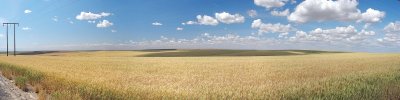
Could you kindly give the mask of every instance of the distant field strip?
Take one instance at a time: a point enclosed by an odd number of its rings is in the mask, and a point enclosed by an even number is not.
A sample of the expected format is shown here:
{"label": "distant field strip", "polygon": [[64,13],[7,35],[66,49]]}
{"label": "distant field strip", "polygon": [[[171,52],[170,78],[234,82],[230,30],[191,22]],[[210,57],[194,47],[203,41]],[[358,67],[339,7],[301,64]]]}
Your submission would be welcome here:
{"label": "distant field strip", "polygon": [[[94,52],[54,53],[36,55],[31,55],[12,57],[0,57],[1,64],[0,70],[14,67],[22,69],[8,71],[27,70],[43,74],[44,79],[40,79],[42,85],[50,85],[48,86],[40,86],[47,90],[54,97],[74,96],[74,98],[89,99],[207,99],[374,99],[399,99],[400,91],[400,54],[380,54],[358,53],[334,53],[314,52],[293,56],[253,56],[231,57],[190,57],[186,56],[174,57],[146,57],[161,52],[124,51],[98,51]],[[286,51],[298,53],[301,51]],[[226,55],[239,53],[234,53],[225,53]],[[136,56],[148,55],[145,57],[138,57]],[[178,52],[176,51],[165,51],[168,52]]]}
{"label": "distant field strip", "polygon": [[205,57],[226,56],[232,56],[230,57],[239,56],[280,56],[301,55],[317,54],[338,53],[346,53],[344,52],[324,51],[302,50],[140,50],[138,51],[47,51],[25,52],[18,53],[21,55],[37,55],[58,56],[69,56],[90,57]]}
{"label": "distant field strip", "polygon": [[314,54],[329,53],[344,53],[342,52],[338,52],[320,51],[300,50],[179,50],[181,51],[173,52],[167,52],[151,53],[140,55],[137,56],[146,57],[201,57],[220,56],[281,56],[300,55]]}

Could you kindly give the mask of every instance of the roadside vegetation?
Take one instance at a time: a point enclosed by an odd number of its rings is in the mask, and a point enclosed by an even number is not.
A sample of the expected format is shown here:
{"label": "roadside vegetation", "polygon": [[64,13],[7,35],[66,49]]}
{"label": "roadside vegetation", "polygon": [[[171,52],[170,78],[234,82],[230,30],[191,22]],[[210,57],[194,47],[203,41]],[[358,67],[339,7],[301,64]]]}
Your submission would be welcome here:
{"label": "roadside vegetation", "polygon": [[[15,81],[20,88],[26,88],[38,93],[41,99],[109,99],[361,99],[365,100],[388,99],[400,99],[400,54],[345,53],[316,51],[289,50],[285,51],[249,51],[213,50],[209,51],[205,50],[172,50],[162,51],[97,51],[75,52],[57,52],[43,53],[36,55],[23,55],[15,57],[0,57],[0,70],[4,76]],[[268,54],[268,52],[279,53],[274,55]],[[266,54],[261,56],[255,54]],[[231,57],[235,55],[241,57]]]}

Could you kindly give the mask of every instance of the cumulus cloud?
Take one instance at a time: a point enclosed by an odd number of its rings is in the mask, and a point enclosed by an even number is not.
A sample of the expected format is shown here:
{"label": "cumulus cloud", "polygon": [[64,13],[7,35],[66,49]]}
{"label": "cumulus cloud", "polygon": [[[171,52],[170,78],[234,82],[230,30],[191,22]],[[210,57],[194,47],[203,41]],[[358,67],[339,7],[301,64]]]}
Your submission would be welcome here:
{"label": "cumulus cloud", "polygon": [[181,31],[185,29],[181,27],[177,27],[176,30]]}
{"label": "cumulus cloud", "polygon": [[104,17],[110,16],[111,14],[112,13],[107,13],[103,12],[98,14],[90,12],[81,12],[80,14],[76,16],[76,19],[81,20],[94,20]]}
{"label": "cumulus cloud", "polygon": [[210,16],[205,15],[201,16],[203,15],[199,15],[196,17],[198,21],[198,24],[203,25],[210,25],[215,26],[219,24],[218,20]]}
{"label": "cumulus cloud", "polygon": [[362,40],[369,39],[367,38],[376,34],[374,31],[371,31],[361,30],[359,33],[358,30],[353,26],[350,25],[346,27],[337,27],[333,29],[324,29],[318,28],[311,31],[307,33],[303,31],[297,31],[295,35],[291,37],[290,36],[290,40],[295,41],[315,41],[334,42],[341,42],[339,41],[351,42],[364,41]]}
{"label": "cumulus cloud", "polygon": [[258,14],[256,10],[251,10],[247,11],[248,16],[252,17],[250,18],[255,18]]}
{"label": "cumulus cloud", "polygon": [[289,9],[287,9],[283,11],[279,11],[275,10],[271,11],[271,15],[276,16],[288,16],[290,12],[289,13]]}
{"label": "cumulus cloud", "polygon": [[25,15],[26,14],[28,14],[32,13],[32,11],[28,9],[24,10]]}
{"label": "cumulus cloud", "polygon": [[182,23],[182,25],[196,25],[194,24],[201,25],[208,25],[215,26],[219,24],[218,20],[210,16],[204,15],[198,15],[196,16],[197,20],[198,21],[187,21],[186,23]]}
{"label": "cumulus cloud", "polygon": [[[178,38],[162,36],[158,39],[150,40],[132,41],[134,40],[116,43],[87,43],[81,44],[61,45],[65,48],[68,47],[68,49],[73,48],[84,49],[88,49],[93,50],[94,48],[98,48],[102,50],[116,50],[149,49],[169,49],[173,48],[178,49],[208,49],[212,48],[225,49],[309,49],[330,50],[363,51],[367,51],[371,49],[377,49],[381,48],[374,44],[370,44],[366,41],[360,42],[344,42],[336,41],[329,42],[313,41],[308,41],[304,42],[300,41],[292,41],[291,38],[281,38],[279,39],[267,37],[250,35],[238,35],[233,33],[221,35],[214,35],[209,33],[205,33],[191,38]],[[297,37],[309,37],[310,33],[299,31],[296,33]],[[364,32],[360,32],[356,33],[364,34],[369,34],[373,31],[364,31]],[[360,47],[368,47],[368,50],[364,49],[353,49]],[[324,30],[329,30],[328,28]]]}
{"label": "cumulus cloud", "polygon": [[399,44],[400,42],[400,22],[398,21],[394,22],[392,22],[385,26],[384,28],[385,36],[382,38],[378,39],[379,42],[395,43]]}
{"label": "cumulus cloud", "polygon": [[360,11],[357,7],[358,3],[356,0],[339,0],[335,1],[331,0],[305,0],[296,7],[294,12],[292,13],[288,16],[288,20],[294,22],[302,23],[310,21],[325,21],[329,20],[344,21],[354,20],[358,19],[360,15]]}
{"label": "cumulus cloud", "polygon": [[384,12],[376,10],[371,8],[367,9],[367,11],[363,13],[357,8],[358,4],[357,0],[306,0],[302,2],[295,8],[295,9],[287,18],[288,20],[292,22],[303,23],[313,21],[319,21],[317,22],[326,21],[353,21],[369,23],[373,23],[381,21],[382,18],[384,18],[385,14]]}
{"label": "cumulus cloud", "polygon": [[102,20],[104,21],[100,21],[97,25],[96,27],[103,28],[109,27],[113,25],[113,23],[112,23],[107,20]]}
{"label": "cumulus cloud", "polygon": [[232,15],[232,14],[225,12],[221,12],[223,13],[215,13],[215,16],[217,20],[221,22],[226,24],[239,23],[244,23],[245,19],[244,16],[240,15],[241,14],[236,14]]}
{"label": "cumulus cloud", "polygon": [[385,12],[384,12],[370,8],[368,8],[365,13],[363,13],[362,12],[361,17],[357,22],[373,23],[380,22],[382,18],[383,19],[385,16]]}
{"label": "cumulus cloud", "polygon": [[[131,44],[126,44],[129,46],[141,48],[145,49],[154,48],[169,48],[186,49],[184,48],[192,49],[194,48],[199,49],[204,48],[208,49],[210,48],[231,49],[244,49],[242,48],[249,49],[311,49],[332,48],[329,50],[341,50],[345,49],[347,43],[337,45],[322,43],[318,41],[310,43],[311,42],[305,42],[289,41],[289,39],[279,39],[260,37],[262,36],[243,35],[243,36],[235,34],[215,35],[209,33],[205,33],[193,38],[172,38],[161,36],[160,39],[152,40],[139,41],[135,42],[136,41],[130,41]],[[308,33],[304,32],[304,37]],[[367,44],[367,46],[373,46]]]}
{"label": "cumulus cloud", "polygon": [[243,16],[239,14],[231,14],[226,12],[223,12],[219,13],[215,13],[215,18],[207,15],[196,15],[197,21],[188,21],[181,24],[184,25],[208,25],[215,26],[219,24],[219,22],[226,23],[224,24],[240,23],[244,23],[245,19],[244,16]]}
{"label": "cumulus cloud", "polygon": [[264,33],[273,33],[288,34],[288,32],[295,30],[290,24],[284,25],[279,23],[273,24],[268,23],[268,24],[263,23],[261,19],[256,19],[258,20],[254,20],[251,26],[254,29],[258,29],[258,34],[261,35]]}
{"label": "cumulus cloud", "polygon": [[270,43],[265,40],[261,40],[259,37],[249,36],[242,36],[234,34],[227,34],[218,36],[216,35],[212,35],[209,33],[205,33],[198,36],[197,37],[190,39],[180,39],[170,38],[163,36],[160,37],[160,39],[147,41],[133,42],[132,40],[132,45],[139,46],[145,46],[148,48],[154,47],[157,48],[164,48],[162,47],[171,48],[188,48],[193,47],[197,48],[201,47],[208,48],[211,46],[216,45],[220,47],[226,45],[230,44],[239,45],[254,45],[254,42],[262,41],[266,43]]}
{"label": "cumulus cloud", "polygon": [[98,48],[101,50],[122,50],[143,49],[164,49],[162,48],[169,49],[173,48],[180,49],[194,49],[192,48],[201,49],[219,48],[224,49],[238,49],[246,47],[249,47],[249,49],[271,47],[278,47],[276,46],[264,46],[269,44],[274,45],[275,41],[267,39],[261,39],[260,37],[250,36],[243,36],[232,33],[223,35],[214,35],[210,33],[203,33],[203,34],[196,36],[193,38],[177,38],[162,36],[158,39],[150,40],[134,41],[132,40],[123,42],[115,43],[107,43],[103,42],[99,43],[92,43],[74,44],[70,44],[56,45],[61,47],[70,49],[73,48],[77,48],[80,50],[88,50],[86,49],[93,50],[94,48]]}
{"label": "cumulus cloud", "polygon": [[152,25],[157,26],[162,26],[163,24],[159,22],[153,22]]}
{"label": "cumulus cloud", "polygon": [[188,21],[181,24],[184,25],[196,25],[194,24],[201,25],[208,25],[215,26],[219,24],[219,22],[226,23],[224,24],[240,23],[244,23],[245,19],[244,16],[243,16],[239,14],[231,14],[226,12],[222,12],[220,13],[215,13],[215,18],[207,15],[196,15],[197,21]]}
{"label": "cumulus cloud", "polygon": [[287,1],[288,3],[288,0],[254,0],[254,2],[257,6],[261,6],[266,8],[269,9],[275,7],[280,7],[284,6]]}
{"label": "cumulus cloud", "polygon": [[387,25],[384,27],[384,31],[387,33],[400,33],[400,21],[395,21],[397,22],[392,22]]}

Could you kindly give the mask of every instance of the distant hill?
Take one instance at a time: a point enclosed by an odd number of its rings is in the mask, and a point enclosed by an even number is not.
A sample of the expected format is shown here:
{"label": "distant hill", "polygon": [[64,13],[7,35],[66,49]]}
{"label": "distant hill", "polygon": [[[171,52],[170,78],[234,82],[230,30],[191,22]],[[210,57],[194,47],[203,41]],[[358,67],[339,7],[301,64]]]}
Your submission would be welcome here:
{"label": "distant hill", "polygon": [[198,57],[205,56],[203,57],[210,56],[280,56],[299,55],[317,54],[326,53],[345,53],[343,52],[331,51],[327,51],[307,50],[175,50],[174,52],[170,52],[174,50],[168,50],[168,52],[160,52],[150,53],[142,55],[138,55],[138,56],[145,57]]}
{"label": "distant hill", "polygon": [[302,55],[316,54],[331,53],[343,53],[345,52],[329,51],[307,50],[230,50],[208,49],[188,50],[170,49],[149,49],[145,50],[134,50],[128,51],[130,50],[118,51],[113,50],[111,51],[98,51],[94,50],[86,51],[40,51],[22,52],[18,52],[17,55],[29,55],[52,56],[81,56],[90,57],[88,56],[97,57],[198,57],[221,56],[279,56]]}

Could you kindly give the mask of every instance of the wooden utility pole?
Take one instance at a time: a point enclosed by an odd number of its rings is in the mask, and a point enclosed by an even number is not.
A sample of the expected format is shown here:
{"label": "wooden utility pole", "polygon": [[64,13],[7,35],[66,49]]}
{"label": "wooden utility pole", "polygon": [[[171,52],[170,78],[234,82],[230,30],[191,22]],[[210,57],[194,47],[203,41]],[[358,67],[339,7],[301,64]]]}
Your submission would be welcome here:
{"label": "wooden utility pole", "polygon": [[16,37],[15,39],[16,35],[15,30],[15,25],[18,25],[19,27],[19,23],[3,23],[3,27],[4,26],[6,25],[7,29],[6,28],[7,33],[6,31],[7,43],[7,57],[8,55],[8,50],[9,52],[8,46],[9,48],[8,43],[8,27],[9,25],[13,25],[14,31],[13,30],[14,36],[14,56],[16,56]]}

